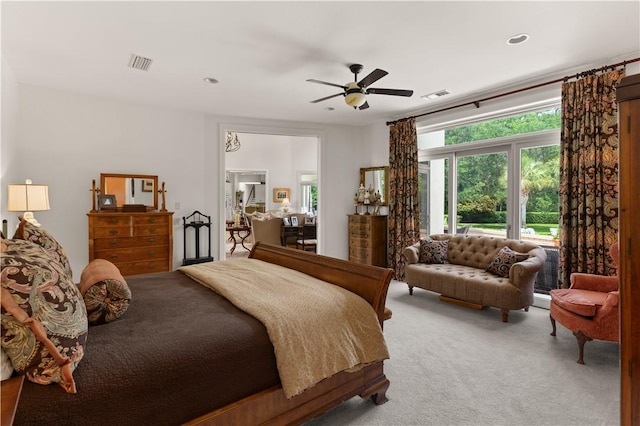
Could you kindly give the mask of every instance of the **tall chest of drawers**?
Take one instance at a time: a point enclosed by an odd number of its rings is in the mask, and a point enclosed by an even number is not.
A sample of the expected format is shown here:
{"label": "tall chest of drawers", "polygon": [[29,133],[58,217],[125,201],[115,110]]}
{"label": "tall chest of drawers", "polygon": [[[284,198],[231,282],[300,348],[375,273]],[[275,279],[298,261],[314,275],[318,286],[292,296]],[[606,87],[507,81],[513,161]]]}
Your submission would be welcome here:
{"label": "tall chest of drawers", "polygon": [[377,266],[386,267],[387,263],[387,216],[361,215],[348,215],[348,221],[349,243],[349,260],[354,262]]}
{"label": "tall chest of drawers", "polygon": [[89,237],[89,261],[96,259],[104,259],[108,260],[117,266],[123,276],[173,270],[173,231],[172,222],[173,212],[151,212],[129,213],[118,212],[108,213],[100,212],[98,213],[88,213]]}

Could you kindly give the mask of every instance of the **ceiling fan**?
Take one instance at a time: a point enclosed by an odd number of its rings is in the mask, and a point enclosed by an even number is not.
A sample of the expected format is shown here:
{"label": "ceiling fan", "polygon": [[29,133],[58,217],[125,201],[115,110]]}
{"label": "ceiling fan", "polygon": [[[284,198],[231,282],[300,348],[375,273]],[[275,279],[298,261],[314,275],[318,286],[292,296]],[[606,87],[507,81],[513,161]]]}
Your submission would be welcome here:
{"label": "ceiling fan", "polygon": [[370,107],[366,99],[366,95],[371,94],[391,95],[409,97],[413,94],[413,90],[374,88],[368,87],[389,73],[380,69],[376,69],[358,82],[357,76],[363,69],[362,64],[353,64],[348,67],[354,75],[354,82],[350,82],[343,85],[336,84],[314,79],[308,79],[305,81],[321,84],[342,88],[344,92],[332,95],[312,101],[310,103],[316,103],[339,96],[344,96],[346,104],[356,109],[364,110]]}

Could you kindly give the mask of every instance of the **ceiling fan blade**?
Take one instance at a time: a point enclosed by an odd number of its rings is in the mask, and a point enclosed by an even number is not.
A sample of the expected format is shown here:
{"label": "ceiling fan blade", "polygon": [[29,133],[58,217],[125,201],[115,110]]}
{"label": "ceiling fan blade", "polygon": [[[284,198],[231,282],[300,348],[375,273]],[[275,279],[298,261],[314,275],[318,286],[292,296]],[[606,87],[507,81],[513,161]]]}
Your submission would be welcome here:
{"label": "ceiling fan blade", "polygon": [[331,95],[326,97],[315,100],[310,102],[311,103],[316,103],[333,98],[339,96],[344,95],[344,93],[339,93],[337,94]]}
{"label": "ceiling fan blade", "polygon": [[315,83],[337,87],[347,90],[347,87],[342,85],[331,83],[319,80],[313,79],[308,79],[305,81]]}
{"label": "ceiling fan blade", "polygon": [[369,105],[367,101],[365,101],[365,103],[359,107],[359,110],[364,110],[369,108]]}
{"label": "ceiling fan blade", "polygon": [[368,88],[366,91],[367,94],[372,94],[391,95],[409,97],[413,96],[413,90],[390,89],[378,88]]}
{"label": "ceiling fan blade", "polygon": [[362,79],[357,83],[360,88],[367,87],[388,74],[389,73],[385,71],[380,69],[375,69],[368,75]]}

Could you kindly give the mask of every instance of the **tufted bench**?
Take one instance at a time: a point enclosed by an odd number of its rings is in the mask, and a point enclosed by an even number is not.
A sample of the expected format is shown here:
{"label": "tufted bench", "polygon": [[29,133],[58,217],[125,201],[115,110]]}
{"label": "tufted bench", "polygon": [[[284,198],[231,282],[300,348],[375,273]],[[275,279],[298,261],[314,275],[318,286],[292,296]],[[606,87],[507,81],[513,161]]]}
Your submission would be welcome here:
{"label": "tufted bench", "polygon": [[[405,269],[405,280],[408,285],[410,294],[413,294],[413,288],[417,287],[439,293],[447,298],[481,307],[491,306],[502,309],[502,320],[507,323],[509,310],[528,308],[533,302],[534,285],[537,273],[544,265],[546,258],[544,250],[538,245],[524,241],[484,236],[439,234],[428,237],[434,242],[446,245],[446,259],[442,259],[443,263],[420,263],[421,242],[405,248],[404,252],[407,262]],[[519,257],[525,259],[506,266],[504,278],[486,270],[491,265],[495,265],[501,251],[506,246],[518,253]]]}

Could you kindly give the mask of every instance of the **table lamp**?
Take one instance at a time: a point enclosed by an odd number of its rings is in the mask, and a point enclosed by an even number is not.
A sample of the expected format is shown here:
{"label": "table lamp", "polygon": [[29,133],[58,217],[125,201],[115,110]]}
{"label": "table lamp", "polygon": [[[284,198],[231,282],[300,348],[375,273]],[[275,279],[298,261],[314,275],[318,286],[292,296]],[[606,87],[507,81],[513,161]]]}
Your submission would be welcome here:
{"label": "table lamp", "polygon": [[289,209],[290,202],[288,198],[284,198],[282,202],[282,211],[285,213],[287,213]]}
{"label": "table lamp", "polygon": [[40,211],[49,210],[50,206],[48,196],[48,185],[32,184],[31,179],[26,179],[25,184],[8,184],[8,194],[7,211],[24,211],[23,218],[35,226],[40,226],[40,224],[33,215],[33,211]]}

